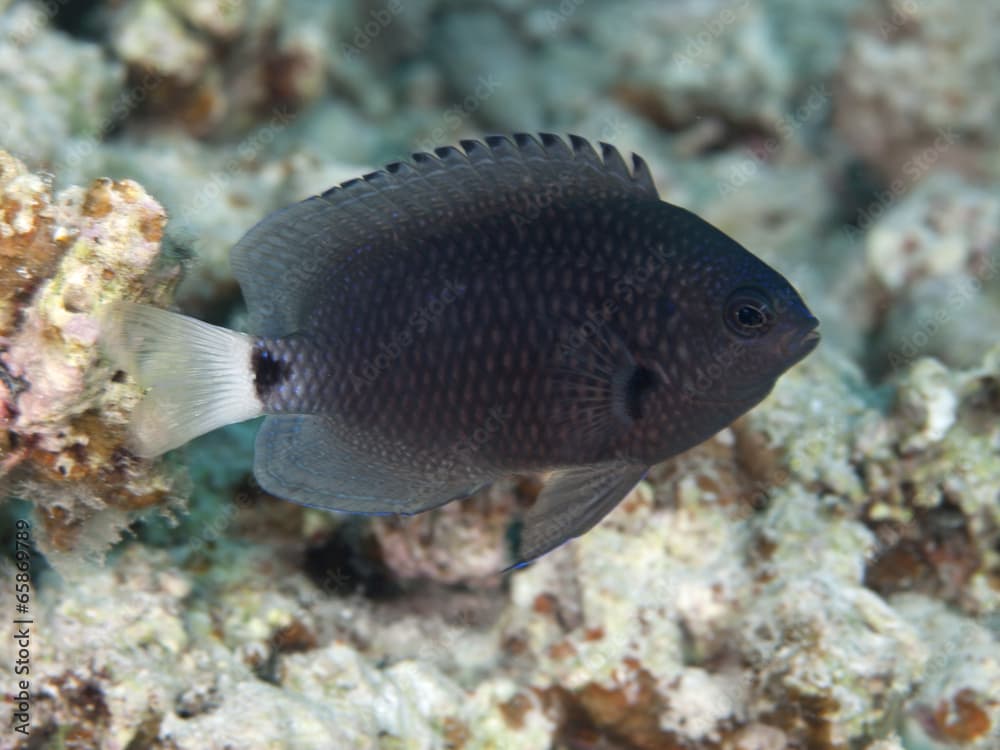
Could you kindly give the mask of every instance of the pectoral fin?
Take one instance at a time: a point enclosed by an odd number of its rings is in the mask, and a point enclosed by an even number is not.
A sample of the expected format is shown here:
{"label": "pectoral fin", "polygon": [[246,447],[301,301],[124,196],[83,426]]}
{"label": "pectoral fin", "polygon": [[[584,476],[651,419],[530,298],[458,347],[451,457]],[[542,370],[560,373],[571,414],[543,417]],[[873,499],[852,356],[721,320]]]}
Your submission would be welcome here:
{"label": "pectoral fin", "polygon": [[513,535],[511,555],[514,562],[508,569],[519,567],[552,550],[568,540],[587,532],[608,514],[635,486],[647,472],[649,467],[629,464],[613,463],[560,472],[547,483],[535,503],[527,512]]}
{"label": "pectoral fin", "polygon": [[610,324],[590,321],[560,329],[551,361],[550,374],[553,382],[554,424],[570,436],[584,455],[591,455],[590,451],[600,453],[602,449],[622,436],[641,418],[649,396],[660,384],[660,380],[654,372],[637,361],[625,340]]}

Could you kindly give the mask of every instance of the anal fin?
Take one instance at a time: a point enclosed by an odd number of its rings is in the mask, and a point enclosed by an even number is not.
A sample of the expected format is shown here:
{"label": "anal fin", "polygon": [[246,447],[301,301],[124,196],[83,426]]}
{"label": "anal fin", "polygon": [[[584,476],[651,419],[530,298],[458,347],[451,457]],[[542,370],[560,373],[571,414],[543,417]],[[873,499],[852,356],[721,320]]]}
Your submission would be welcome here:
{"label": "anal fin", "polygon": [[413,514],[434,508],[453,500],[471,495],[495,477],[472,477],[463,466],[445,459],[434,465],[427,456],[416,456],[389,444],[367,445],[363,439],[341,434],[335,419],[317,415],[276,415],[267,417],[258,434],[255,448],[254,475],[263,489],[277,496],[305,505],[333,511],[372,514]]}

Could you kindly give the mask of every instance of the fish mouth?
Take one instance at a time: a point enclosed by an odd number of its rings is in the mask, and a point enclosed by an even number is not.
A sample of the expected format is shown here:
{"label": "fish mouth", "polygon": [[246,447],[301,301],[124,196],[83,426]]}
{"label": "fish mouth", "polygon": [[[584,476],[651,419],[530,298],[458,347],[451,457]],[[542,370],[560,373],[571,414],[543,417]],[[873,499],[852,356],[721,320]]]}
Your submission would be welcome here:
{"label": "fish mouth", "polygon": [[816,318],[809,318],[804,331],[800,328],[785,337],[782,348],[784,354],[796,362],[802,359],[814,350],[818,345],[821,339],[820,333],[817,329],[819,322]]}
{"label": "fish mouth", "polygon": [[800,347],[806,351],[806,353],[811,352],[819,343],[821,339],[820,331],[814,330],[807,333],[800,342]]}

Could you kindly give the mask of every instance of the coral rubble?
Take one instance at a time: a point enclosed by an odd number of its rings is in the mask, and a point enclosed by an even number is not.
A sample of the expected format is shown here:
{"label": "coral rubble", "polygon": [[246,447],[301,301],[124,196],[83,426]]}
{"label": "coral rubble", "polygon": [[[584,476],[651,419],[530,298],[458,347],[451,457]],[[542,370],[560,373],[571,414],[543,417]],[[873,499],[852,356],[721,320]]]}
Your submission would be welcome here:
{"label": "coral rubble", "polygon": [[98,148],[99,141],[124,117],[126,107],[121,95],[125,77],[123,65],[108,58],[97,45],[69,37],[52,29],[48,23],[50,16],[42,4],[20,2],[0,11],[0,108],[5,113],[0,128],[0,146],[37,167],[46,166],[55,171],[67,164],[74,163]]}
{"label": "coral rubble", "polygon": [[0,308],[2,312],[3,450],[2,470],[7,488],[33,502],[45,533],[39,537],[43,550],[52,555],[82,547],[102,552],[127,523],[129,512],[168,501],[172,483],[161,468],[133,459],[123,445],[125,419],[139,395],[136,387],[103,364],[97,347],[99,305],[114,299],[143,299],[164,304],[178,276],[179,267],[161,260],[160,242],[166,217],[161,207],[136,182],[97,180],[87,188],[70,188],[53,196],[49,183],[6,154],[0,154],[0,189],[2,216],[0,227]]}
{"label": "coral rubble", "polygon": [[[700,750],[995,750],[1000,747],[1000,243],[997,4],[912,0],[638,0],[480,1],[128,0],[95,4],[0,0],[0,277],[0,487],[15,498],[0,520],[29,507],[38,550],[52,565],[33,576],[33,736],[20,744],[0,734],[0,748],[364,748]],[[140,392],[97,351],[99,306],[117,298],[180,305],[239,325],[241,313],[228,263],[229,246],[267,212],[405,155],[487,132],[537,129],[579,132],[644,154],[664,198],[699,212],[793,278],[822,321],[823,344],[747,416],[702,445],[661,465],[599,526],[525,569],[501,578],[510,514],[538,494],[536,478],[496,485],[471,498],[410,519],[341,517],[271,499],[251,479],[253,423],[205,436],[188,448],[187,463],[137,460],[123,444],[124,426]],[[14,625],[0,625],[0,674],[14,686]],[[0,556],[0,598],[14,595],[11,564]],[[9,727],[14,699],[0,702],[0,723]]]}
{"label": "coral rubble", "polygon": [[1000,176],[995,121],[1000,108],[1000,96],[992,82],[1000,72],[1000,52],[987,30],[1000,22],[1000,6],[990,2],[978,4],[967,13],[955,14],[945,0],[882,0],[868,4],[858,18],[841,66],[836,127],[860,153],[880,166],[889,177],[912,183],[913,177],[942,164],[974,174]]}

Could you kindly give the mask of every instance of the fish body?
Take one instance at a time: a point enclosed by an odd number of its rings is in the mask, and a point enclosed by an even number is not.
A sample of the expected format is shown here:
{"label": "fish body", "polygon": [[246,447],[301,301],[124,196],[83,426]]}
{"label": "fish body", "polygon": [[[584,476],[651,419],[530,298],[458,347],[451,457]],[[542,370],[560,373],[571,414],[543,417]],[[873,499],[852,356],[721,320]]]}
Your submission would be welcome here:
{"label": "fish body", "polygon": [[133,429],[140,452],[155,453],[248,412],[269,414],[256,440],[255,474],[262,487],[284,498],[335,510],[376,513],[414,513],[434,507],[513,473],[552,472],[552,478],[523,520],[511,557],[514,563],[532,559],[594,525],[639,481],[649,466],[704,441],[764,398],[780,375],[817,345],[816,320],[786,279],[723,233],[689,211],[660,200],[644,163],[634,156],[631,169],[610,145],[596,151],[581,137],[521,136],[467,142],[394,165],[272,214],[248,232],[233,250],[232,263],[252,315],[250,336],[198,324],[207,340],[220,336],[208,363],[177,334],[173,368],[158,367],[180,316],[135,306],[120,308],[112,328],[123,343],[115,350],[141,353],[135,367],[152,388]]}

